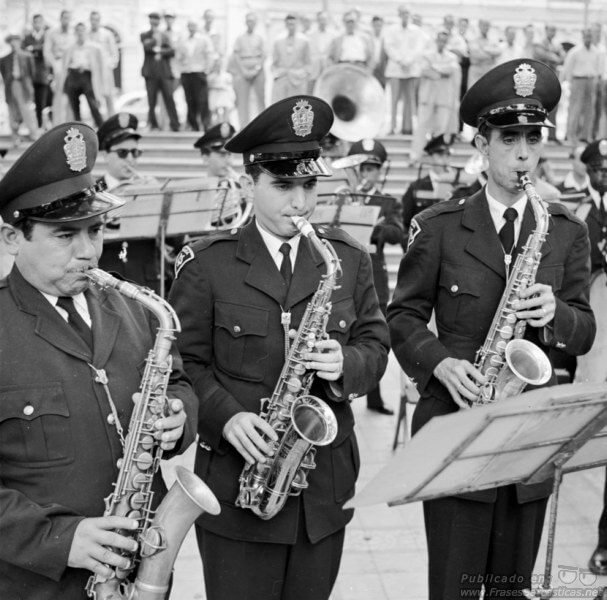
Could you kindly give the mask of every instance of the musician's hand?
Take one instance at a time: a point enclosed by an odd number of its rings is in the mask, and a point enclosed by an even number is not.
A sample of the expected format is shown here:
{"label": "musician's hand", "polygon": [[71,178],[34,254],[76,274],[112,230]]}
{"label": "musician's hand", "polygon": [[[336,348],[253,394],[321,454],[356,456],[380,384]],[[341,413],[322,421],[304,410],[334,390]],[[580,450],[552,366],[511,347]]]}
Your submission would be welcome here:
{"label": "musician's hand", "polygon": [[466,400],[474,400],[480,391],[479,384],[486,382],[486,377],[468,361],[449,357],[442,360],[435,368],[433,372],[434,376],[446,387],[455,403],[461,408],[466,409],[471,407]]}
{"label": "musician's hand", "polygon": [[112,516],[82,519],[76,528],[70,549],[67,565],[73,568],[84,568],[106,578],[113,576],[113,567],[118,567],[124,569],[130,567],[130,561],[128,557],[121,556],[115,550],[125,550],[134,553],[137,549],[137,542],[131,538],[124,536],[113,530],[136,530],[139,524],[136,520],[124,517]]}
{"label": "musician's hand", "polygon": [[257,462],[266,463],[266,457],[272,457],[272,450],[269,444],[265,441],[260,431],[272,440],[275,441],[279,438],[273,428],[263,419],[257,414],[250,412],[240,412],[230,418],[224,427],[223,432],[223,437],[236,448],[236,449],[250,465]]}
{"label": "musician's hand", "polygon": [[[184,431],[184,425],[186,421],[186,415],[182,401],[178,399],[168,399],[169,411],[169,416],[158,419],[154,424],[155,431],[154,438],[160,442],[162,450],[168,451],[173,449],[182,436]],[[137,391],[132,398],[134,403],[138,403],[142,395]]]}
{"label": "musician's hand", "polygon": [[544,284],[536,283],[519,292],[520,300],[515,300],[512,304],[512,308],[516,310],[516,315],[517,319],[525,319],[532,327],[543,327],[553,320],[555,315],[556,303],[555,299],[551,286]]}
{"label": "musician's hand", "polygon": [[315,370],[318,377],[330,381],[337,381],[343,376],[343,363],[344,359],[341,345],[337,340],[331,339],[317,341],[315,348],[316,352],[307,352],[303,354],[303,359],[307,361],[305,365],[306,369]]}

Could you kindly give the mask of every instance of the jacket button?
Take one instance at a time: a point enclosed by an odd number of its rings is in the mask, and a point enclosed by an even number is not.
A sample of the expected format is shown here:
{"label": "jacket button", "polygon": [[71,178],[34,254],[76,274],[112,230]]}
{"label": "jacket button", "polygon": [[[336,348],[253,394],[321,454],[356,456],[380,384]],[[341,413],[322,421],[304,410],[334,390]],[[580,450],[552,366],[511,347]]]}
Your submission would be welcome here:
{"label": "jacket button", "polygon": [[240,333],[241,331],[241,330],[240,326],[236,325],[233,327],[233,331],[236,333]]}
{"label": "jacket button", "polygon": [[109,414],[107,417],[107,420],[108,424],[113,425],[115,424],[115,418],[113,414]]}
{"label": "jacket button", "polygon": [[24,415],[28,416],[32,415],[34,411],[34,408],[30,403],[23,408],[23,411]]}
{"label": "jacket button", "polygon": [[457,292],[459,288],[457,284],[456,286],[455,284],[451,286],[450,290],[452,293],[456,293]]}
{"label": "jacket button", "polygon": [[347,324],[345,320],[340,320],[339,323],[340,328],[344,329],[345,328]]}

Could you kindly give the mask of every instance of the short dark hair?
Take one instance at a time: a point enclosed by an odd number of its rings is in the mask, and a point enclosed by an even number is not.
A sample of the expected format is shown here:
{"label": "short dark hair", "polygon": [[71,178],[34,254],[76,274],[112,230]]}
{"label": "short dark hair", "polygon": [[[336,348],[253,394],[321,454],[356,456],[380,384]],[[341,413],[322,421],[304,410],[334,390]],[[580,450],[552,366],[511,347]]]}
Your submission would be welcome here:
{"label": "short dark hair", "polygon": [[262,172],[263,172],[259,164],[250,164],[246,165],[244,169],[246,174],[250,176],[254,183],[257,183]]}
{"label": "short dark hair", "polygon": [[12,224],[14,228],[19,229],[22,233],[25,239],[29,241],[31,240],[32,236],[33,229],[35,222],[28,218],[23,218]]}

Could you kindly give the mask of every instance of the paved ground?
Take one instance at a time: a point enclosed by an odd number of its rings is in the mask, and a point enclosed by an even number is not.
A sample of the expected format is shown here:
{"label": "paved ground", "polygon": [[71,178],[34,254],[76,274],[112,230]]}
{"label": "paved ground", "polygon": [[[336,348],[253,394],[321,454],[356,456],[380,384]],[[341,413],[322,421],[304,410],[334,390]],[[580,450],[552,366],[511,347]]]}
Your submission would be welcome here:
{"label": "paved ground", "polygon": [[[427,596],[426,571],[426,548],[420,503],[391,508],[381,506],[359,509],[347,530],[345,548],[340,572],[331,600],[424,600]],[[588,572],[586,565],[596,541],[596,526],[601,509],[604,469],[595,469],[565,476],[560,495],[553,574],[557,588],[554,598],[593,598],[597,587],[607,585],[607,577],[597,578]],[[392,456],[392,442],[395,430],[396,417],[383,416],[367,411],[364,399],[358,399],[354,404],[362,463],[360,482],[361,488]],[[193,534],[189,532],[175,565],[176,576],[171,600],[205,600],[205,596],[200,562]],[[399,369],[392,358],[382,383],[383,395],[386,403],[397,409],[399,400],[400,388]],[[535,571],[538,575],[543,573],[545,550],[543,546]],[[192,452],[188,452],[179,462],[191,465]],[[171,469],[169,464],[167,479],[171,478]]]}

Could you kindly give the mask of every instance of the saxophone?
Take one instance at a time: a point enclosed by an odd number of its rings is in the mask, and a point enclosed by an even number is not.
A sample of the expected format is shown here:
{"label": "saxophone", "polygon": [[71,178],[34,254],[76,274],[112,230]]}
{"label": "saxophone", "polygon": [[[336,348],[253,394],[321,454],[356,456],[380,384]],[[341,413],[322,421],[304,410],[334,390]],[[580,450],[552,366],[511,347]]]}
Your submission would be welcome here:
{"label": "saxophone", "polygon": [[245,465],[239,479],[240,487],[236,505],[250,509],[263,520],[269,520],[282,509],[289,496],[297,496],[308,486],[307,472],[316,467],[314,460],[316,447],[330,444],[336,438],[337,426],[335,415],[325,402],[308,394],[315,374],[304,369],[302,354],[311,350],[318,341],[326,337],[326,325],[331,309],[330,297],[336,286],[336,281],[341,272],[338,258],[332,246],[327,242],[318,238],[311,225],[303,217],[293,217],[294,222],[303,235],[307,237],[325,261],[327,270],[307,307],[271,398],[263,398],[261,417],[269,423],[279,437],[275,443],[265,436],[265,440],[273,449],[272,459],[266,462]]}
{"label": "saxophone", "polygon": [[504,292],[484,344],[477,352],[474,365],[479,370],[487,377],[487,382],[481,386],[480,392],[471,403],[474,406],[495,402],[521,393],[527,384],[540,385],[546,383],[551,376],[552,368],[549,360],[543,351],[531,342],[522,339],[527,325],[526,320],[517,320],[512,304],[518,298],[521,291],[534,283],[541,258],[541,248],[546,238],[548,227],[549,215],[544,202],[535,189],[527,173],[519,173],[520,184],[525,192],[534,213],[536,227],[529,236],[508,278]]}
{"label": "saxophone", "polygon": [[[187,532],[198,516],[204,512],[217,515],[220,510],[218,502],[208,487],[195,475],[183,467],[176,467],[177,480],[156,510],[151,509],[154,494],[151,490],[153,478],[159,468],[163,450],[155,439],[153,426],[156,420],[168,414],[166,392],[172,365],[170,351],[175,332],[180,332],[179,320],[171,306],[149,289],[119,280],[99,268],[91,268],[85,274],[99,287],[112,287],[122,294],[137,301],[153,312],[159,321],[158,334],[146,360],[146,366],[140,386],[141,398],[133,410],[125,443],[123,458],[118,461],[119,472],[113,491],[105,500],[106,508],[103,516],[125,516],[139,521],[140,525],[136,531],[118,531],[123,535],[133,537],[138,543],[138,551],[134,553],[122,552],[132,562],[126,570],[116,569],[114,574],[108,581],[96,574],[90,577],[86,589],[88,596],[100,600],[163,600],[168,592],[168,583],[176,556]],[[134,582],[126,578],[136,569],[137,576]]]}

